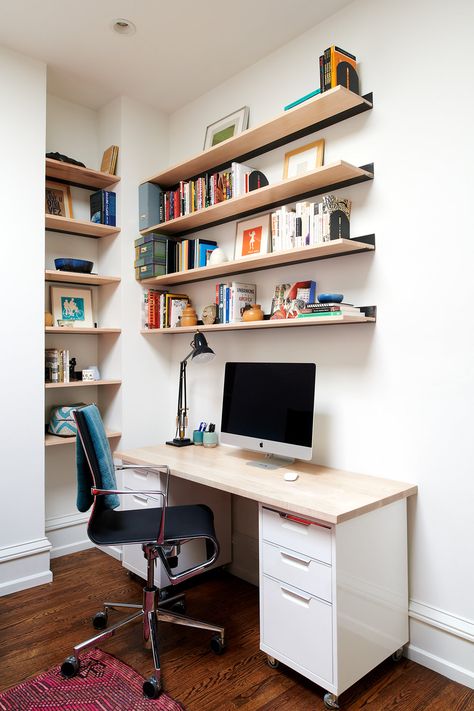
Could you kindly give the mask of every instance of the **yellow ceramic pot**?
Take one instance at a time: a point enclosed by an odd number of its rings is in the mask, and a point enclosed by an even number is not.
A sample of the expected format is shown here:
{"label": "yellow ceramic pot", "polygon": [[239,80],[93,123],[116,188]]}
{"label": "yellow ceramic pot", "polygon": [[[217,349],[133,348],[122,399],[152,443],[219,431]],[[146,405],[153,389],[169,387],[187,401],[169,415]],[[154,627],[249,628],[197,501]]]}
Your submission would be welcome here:
{"label": "yellow ceramic pot", "polygon": [[242,315],[242,320],[246,322],[264,320],[264,314],[262,309],[260,305],[254,303],[250,308],[245,310]]}
{"label": "yellow ceramic pot", "polygon": [[197,316],[196,312],[192,306],[188,305],[183,311],[180,321],[180,325],[183,327],[189,326],[193,326],[197,325]]}

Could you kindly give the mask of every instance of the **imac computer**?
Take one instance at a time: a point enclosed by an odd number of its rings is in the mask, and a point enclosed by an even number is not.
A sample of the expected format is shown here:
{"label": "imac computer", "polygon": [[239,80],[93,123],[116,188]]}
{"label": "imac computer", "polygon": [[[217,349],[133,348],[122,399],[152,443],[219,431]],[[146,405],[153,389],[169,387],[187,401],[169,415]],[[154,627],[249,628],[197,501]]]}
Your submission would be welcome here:
{"label": "imac computer", "polygon": [[313,363],[281,363],[227,362],[225,368],[220,442],[248,450],[263,452],[269,456],[262,460],[248,462],[266,468],[275,468],[295,459],[311,459],[312,451],[316,367]]}

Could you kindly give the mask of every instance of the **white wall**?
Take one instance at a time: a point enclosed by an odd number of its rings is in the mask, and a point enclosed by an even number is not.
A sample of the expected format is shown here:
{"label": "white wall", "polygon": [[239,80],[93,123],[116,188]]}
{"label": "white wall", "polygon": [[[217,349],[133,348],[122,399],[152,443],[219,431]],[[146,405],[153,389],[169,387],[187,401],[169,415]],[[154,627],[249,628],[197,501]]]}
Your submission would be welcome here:
{"label": "white wall", "polygon": [[[425,0],[390,2],[359,0],[239,75],[173,114],[170,119],[170,163],[174,163],[201,150],[206,125],[243,105],[250,105],[250,126],[275,115],[288,102],[319,86],[318,55],[334,42],[360,57],[361,92],[374,91],[375,110],[325,130],[326,162],[341,158],[357,165],[375,161],[375,182],[342,191],[353,200],[352,236],[376,232],[377,254],[354,256],[246,275],[244,280],[257,282],[260,301],[268,311],[274,283],[310,278],[318,281],[319,291],[342,291],[349,302],[378,305],[377,325],[307,328],[292,332],[253,332],[213,334],[209,340],[218,358],[208,365],[188,369],[191,420],[219,420],[223,366],[226,360],[310,360],[318,363],[314,462],[419,484],[419,497],[410,503],[410,553],[411,641],[409,656],[473,686],[474,588],[472,503],[474,491],[471,404],[474,398],[472,319],[467,315],[471,298],[471,267],[474,250],[468,201],[472,188],[472,92],[468,89],[472,70],[471,35],[474,5],[461,0],[446,5]],[[289,146],[253,161],[274,178],[281,176],[282,156]],[[236,509],[234,523],[237,540],[256,532],[253,514]],[[199,309],[213,300],[214,281],[187,288]],[[234,222],[207,231],[232,254]],[[172,359],[177,362],[186,349],[187,336],[174,337]]]}
{"label": "white wall", "polygon": [[0,411],[0,447],[2,466],[0,481],[0,595],[50,581],[49,562],[49,543],[44,535],[44,446],[43,433],[44,331],[43,300],[44,278],[40,266],[43,261],[44,239],[44,160],[46,69],[44,64],[0,48],[0,94],[4,99],[0,116],[0,153],[2,160],[0,207],[1,257],[0,261],[1,347],[0,389],[2,405]]}

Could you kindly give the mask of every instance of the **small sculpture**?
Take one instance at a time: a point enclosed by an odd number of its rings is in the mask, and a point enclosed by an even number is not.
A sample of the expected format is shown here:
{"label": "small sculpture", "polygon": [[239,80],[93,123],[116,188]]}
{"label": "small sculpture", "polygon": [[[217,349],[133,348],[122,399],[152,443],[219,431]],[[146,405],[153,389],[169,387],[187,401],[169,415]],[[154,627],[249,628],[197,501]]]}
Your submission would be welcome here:
{"label": "small sculpture", "polygon": [[203,323],[207,325],[214,324],[216,319],[216,304],[210,304],[205,306],[202,313],[202,319]]}
{"label": "small sculpture", "polygon": [[209,258],[208,265],[216,265],[221,264],[228,261],[228,259],[224,252],[221,248],[215,248],[212,252]]}

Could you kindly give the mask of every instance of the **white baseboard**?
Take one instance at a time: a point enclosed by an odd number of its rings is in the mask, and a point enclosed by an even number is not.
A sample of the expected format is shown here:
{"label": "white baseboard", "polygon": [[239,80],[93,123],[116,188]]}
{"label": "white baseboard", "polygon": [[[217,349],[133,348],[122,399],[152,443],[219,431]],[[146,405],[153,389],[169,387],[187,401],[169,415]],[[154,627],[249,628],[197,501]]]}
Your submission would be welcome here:
{"label": "white baseboard", "polygon": [[412,599],[409,606],[410,626],[410,642],[407,648],[406,653],[408,658],[470,688],[474,688],[474,670],[472,666],[472,660],[474,656],[474,622],[445,611]]}
{"label": "white baseboard", "polygon": [[[86,529],[89,515],[84,513],[74,512],[74,513],[56,517],[51,517],[46,520],[46,531],[52,546],[51,551],[51,559],[85,550],[95,547],[88,537]],[[105,546],[99,548],[116,559],[121,560],[122,556],[121,547],[115,546]]]}
{"label": "white baseboard", "polygon": [[0,547],[0,596],[5,595],[47,583],[52,582],[52,575],[49,568],[51,544],[46,537],[24,542],[18,544]]}

